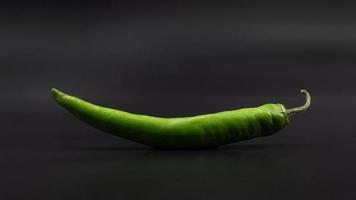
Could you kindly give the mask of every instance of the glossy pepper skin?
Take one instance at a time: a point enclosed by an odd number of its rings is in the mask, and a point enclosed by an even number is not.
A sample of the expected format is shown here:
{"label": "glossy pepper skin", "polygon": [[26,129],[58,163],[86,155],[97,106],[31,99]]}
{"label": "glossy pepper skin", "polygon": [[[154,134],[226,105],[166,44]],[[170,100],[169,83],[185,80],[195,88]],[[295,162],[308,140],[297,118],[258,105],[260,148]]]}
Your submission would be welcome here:
{"label": "glossy pepper skin", "polygon": [[53,88],[51,91],[56,102],[79,119],[88,124],[96,128],[123,138],[150,146],[161,148],[211,148],[227,144],[262,136],[267,136],[277,132],[282,129],[288,124],[290,115],[300,111],[305,111],[310,104],[310,96],[305,90],[301,90],[309,97],[305,106],[286,110],[282,104],[267,104],[253,108],[246,108],[235,110],[188,117],[164,118],[130,113],[114,109],[98,106],[85,101],[73,96],[67,95]]}

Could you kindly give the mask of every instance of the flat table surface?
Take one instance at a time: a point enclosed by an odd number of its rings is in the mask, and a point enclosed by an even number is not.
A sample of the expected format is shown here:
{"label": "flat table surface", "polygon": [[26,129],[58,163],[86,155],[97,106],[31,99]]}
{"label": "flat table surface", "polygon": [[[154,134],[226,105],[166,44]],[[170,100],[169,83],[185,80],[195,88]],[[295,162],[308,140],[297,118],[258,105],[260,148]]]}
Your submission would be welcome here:
{"label": "flat table surface", "polygon": [[0,199],[148,199],[269,199],[356,199],[356,162],[355,155],[356,149],[355,122],[355,97],[345,98],[330,98],[326,100],[316,97],[312,109],[308,112],[293,117],[289,126],[275,135],[225,146],[214,150],[156,150],[107,135],[84,125],[60,111],[50,112],[40,112],[34,115],[17,112],[8,112],[2,134],[2,140],[0,182]]}

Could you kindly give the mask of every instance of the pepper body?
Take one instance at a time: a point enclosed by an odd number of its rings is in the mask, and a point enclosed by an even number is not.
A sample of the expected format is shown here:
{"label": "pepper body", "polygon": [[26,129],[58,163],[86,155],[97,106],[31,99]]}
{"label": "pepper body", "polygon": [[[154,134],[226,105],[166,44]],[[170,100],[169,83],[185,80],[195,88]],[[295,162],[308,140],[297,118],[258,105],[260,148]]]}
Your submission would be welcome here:
{"label": "pepper body", "polygon": [[266,136],[275,133],[285,127],[288,123],[288,116],[283,105],[279,104],[267,104],[253,108],[246,108],[235,110],[195,116],[185,117],[166,118],[135,114],[95,105],[75,97],[67,95],[53,88],[52,93],[57,103],[63,107],[79,119],[96,128],[123,138],[147,145],[160,148],[209,148],[262,136]]}

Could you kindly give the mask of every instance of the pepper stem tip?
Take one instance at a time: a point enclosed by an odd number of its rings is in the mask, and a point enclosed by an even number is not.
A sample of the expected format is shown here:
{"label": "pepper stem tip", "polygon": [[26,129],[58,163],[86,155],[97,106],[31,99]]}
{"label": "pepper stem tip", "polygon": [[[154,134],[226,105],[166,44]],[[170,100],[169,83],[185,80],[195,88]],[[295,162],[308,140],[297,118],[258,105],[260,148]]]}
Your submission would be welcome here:
{"label": "pepper stem tip", "polygon": [[301,112],[305,111],[310,107],[311,103],[311,98],[310,94],[306,89],[303,89],[299,91],[304,94],[306,99],[306,101],[304,105],[299,107],[294,108],[286,109],[286,112],[288,116],[291,116],[299,112]]}

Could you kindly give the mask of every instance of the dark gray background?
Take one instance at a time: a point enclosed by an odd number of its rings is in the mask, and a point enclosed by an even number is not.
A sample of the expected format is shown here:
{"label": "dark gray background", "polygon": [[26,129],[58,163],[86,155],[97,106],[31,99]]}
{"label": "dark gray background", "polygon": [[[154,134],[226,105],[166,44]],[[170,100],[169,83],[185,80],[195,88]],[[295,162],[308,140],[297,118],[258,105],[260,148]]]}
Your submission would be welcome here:
{"label": "dark gray background", "polygon": [[[0,199],[219,199],[355,199],[356,169],[355,102],[356,46],[355,5],[351,3],[252,1],[210,2],[200,1],[157,3],[152,1],[134,2],[69,2],[21,1],[0,3],[0,98],[1,122],[0,145]],[[160,116],[182,116],[208,113],[244,107],[252,107],[269,102],[279,102],[291,107],[303,104],[305,99],[298,93],[301,88],[309,89],[314,99],[310,111],[293,117],[289,126],[276,135],[221,147],[217,150],[187,151],[159,151],[100,132],[78,121],[55,104],[49,93],[51,86],[98,104],[131,112]]]}

